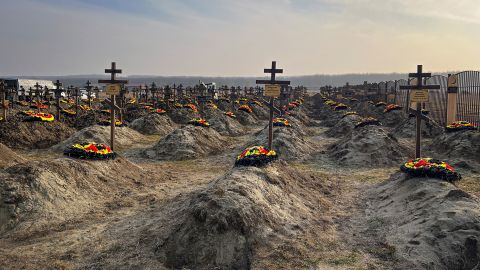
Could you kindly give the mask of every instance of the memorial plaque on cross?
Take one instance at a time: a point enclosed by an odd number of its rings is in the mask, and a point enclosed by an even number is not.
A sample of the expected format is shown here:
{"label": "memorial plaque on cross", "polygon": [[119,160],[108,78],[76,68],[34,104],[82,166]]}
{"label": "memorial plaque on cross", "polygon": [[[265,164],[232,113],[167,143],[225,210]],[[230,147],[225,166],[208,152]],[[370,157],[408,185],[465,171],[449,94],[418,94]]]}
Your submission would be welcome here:
{"label": "memorial plaque on cross", "polygon": [[[128,83],[128,81],[126,80],[117,80],[116,78],[116,74],[121,74],[122,70],[116,68],[116,63],[112,61],[110,69],[105,69],[105,73],[110,74],[111,77],[110,80],[98,80],[98,83],[109,84],[109,85],[124,84]],[[115,95],[111,95],[110,99],[111,111],[111,115],[110,113],[111,119],[111,131],[110,146],[113,151],[114,149],[115,127],[115,121],[116,123],[115,114],[115,110],[119,108],[117,107],[115,103]]]}
{"label": "memorial plaque on cross", "polygon": [[61,119],[61,108],[60,101],[61,95],[64,91],[61,87],[64,85],[58,80],[54,83],[55,87],[56,87],[54,91],[56,102],[57,115],[56,116],[58,121],[62,120]]}
{"label": "memorial plaque on cross", "polygon": [[0,89],[2,108],[2,121],[7,121],[7,112],[8,106],[6,103],[6,96],[7,88],[6,90],[7,85],[3,79],[1,82],[0,80]]}
{"label": "memorial plaque on cross", "polygon": [[[408,77],[416,78],[416,85],[412,85],[400,86],[400,89],[411,90],[412,94],[410,98],[410,102],[416,102],[416,110],[409,108],[409,111],[416,116],[416,145],[415,158],[421,158],[421,120],[429,121],[428,117],[422,114],[422,104],[425,100],[425,93],[428,101],[428,90],[440,89],[439,85],[423,85],[423,79],[431,77],[431,73],[423,73],[423,66],[418,64],[416,73],[410,73]],[[415,95],[422,94],[423,99],[421,98],[415,99]],[[415,92],[419,90],[421,92]],[[413,96],[414,100],[411,100]],[[407,105],[410,107],[410,104]]]}
{"label": "memorial plaque on cross", "polygon": [[[276,61],[272,61],[272,65],[270,69],[264,69],[264,73],[268,73],[272,74],[270,80],[256,80],[256,84],[273,85],[289,85],[291,81],[282,81],[276,80],[276,74],[280,74],[283,73],[283,69],[277,69],[276,66]],[[268,148],[270,150],[272,150],[273,132],[273,124],[274,102],[274,98],[272,95],[270,98],[270,115],[269,119]]]}

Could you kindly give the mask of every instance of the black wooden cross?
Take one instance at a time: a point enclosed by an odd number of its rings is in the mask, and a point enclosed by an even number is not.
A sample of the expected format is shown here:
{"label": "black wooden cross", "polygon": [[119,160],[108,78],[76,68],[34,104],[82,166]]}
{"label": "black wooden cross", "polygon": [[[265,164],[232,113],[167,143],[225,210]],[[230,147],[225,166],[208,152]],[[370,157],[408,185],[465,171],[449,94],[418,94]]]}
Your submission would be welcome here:
{"label": "black wooden cross", "polygon": [[96,100],[99,101],[99,94],[100,90],[96,85],[93,90],[95,94]]}
{"label": "black wooden cross", "polygon": [[61,108],[60,101],[61,95],[64,91],[62,88],[63,85],[58,79],[54,84],[56,88],[54,91],[56,100],[57,116],[58,121],[62,120],[61,119]]}
{"label": "black wooden cross", "polygon": [[[105,73],[110,74],[111,76],[110,80],[98,80],[98,83],[111,84],[125,84],[129,82],[126,80],[117,80],[116,78],[116,74],[121,74],[122,70],[116,68],[116,63],[112,61],[110,69],[105,69]],[[110,103],[111,107],[111,139],[110,146],[113,151],[114,148],[115,126],[115,109],[119,107],[115,105],[115,95],[111,95]]]}
{"label": "black wooden cross", "polygon": [[3,120],[1,121],[6,121],[7,119],[7,111],[8,107],[6,103],[6,87],[7,85],[3,79],[0,83],[0,88],[2,107],[2,112]]}
{"label": "black wooden cross", "polygon": [[[264,69],[264,73],[268,73],[272,74],[270,80],[256,80],[256,84],[260,84],[281,85],[289,85],[291,81],[280,81],[276,80],[276,74],[280,74],[283,73],[283,69],[277,69],[276,66],[276,61],[272,61],[272,65],[270,69]],[[273,124],[274,102],[274,97],[270,97],[270,108],[269,127],[268,148],[270,150],[272,149],[273,133]]]}
{"label": "black wooden cross", "polygon": [[174,83],[172,88],[173,96],[173,100],[174,104],[176,103],[177,93],[177,87],[175,83]]}
{"label": "black wooden cross", "polygon": [[152,103],[154,108],[156,108],[156,103],[158,95],[156,95],[158,89],[155,83],[156,82],[152,82],[151,86],[150,87],[150,91],[152,95]]}
{"label": "black wooden cross", "polygon": [[86,82],[86,86],[85,86],[87,93],[88,102],[88,106],[91,108],[92,105],[91,100],[91,95],[93,87],[91,84],[92,84],[89,80]]}
{"label": "black wooden cross", "polygon": [[79,100],[81,97],[81,93],[79,88],[77,87],[74,88],[75,104],[75,108],[76,106],[75,110],[76,114],[75,117],[78,118],[79,101]]}
{"label": "black wooden cross", "polygon": [[[418,64],[416,73],[409,73],[409,77],[417,79],[417,85],[400,86],[400,89],[411,90],[429,90],[440,89],[439,85],[423,85],[423,79],[431,77],[431,73],[423,73],[423,66]],[[416,110],[410,109],[410,104],[407,104],[410,112],[416,116],[416,150],[415,154],[416,158],[421,158],[421,121],[424,120],[429,121],[428,117],[424,116],[421,111],[422,107],[421,102],[417,102],[416,106]]]}
{"label": "black wooden cross", "polygon": [[37,111],[40,111],[40,95],[41,97],[40,89],[43,89],[43,85],[42,87],[38,82],[34,85],[35,89],[35,94],[37,101]]}
{"label": "black wooden cross", "polygon": [[29,104],[31,107],[33,100],[33,88],[31,87],[29,87]]}
{"label": "black wooden cross", "polygon": [[20,89],[20,93],[21,91],[23,101],[26,101],[26,91],[23,85],[22,87],[21,85]]}

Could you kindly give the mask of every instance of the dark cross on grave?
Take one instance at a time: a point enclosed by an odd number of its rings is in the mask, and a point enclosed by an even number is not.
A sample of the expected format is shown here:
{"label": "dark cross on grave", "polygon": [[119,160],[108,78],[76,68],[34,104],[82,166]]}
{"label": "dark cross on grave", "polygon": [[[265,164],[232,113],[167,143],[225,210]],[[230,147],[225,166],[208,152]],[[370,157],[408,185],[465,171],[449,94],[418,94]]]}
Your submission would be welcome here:
{"label": "dark cross on grave", "polygon": [[152,95],[152,103],[154,108],[156,108],[156,103],[157,99],[156,98],[156,94],[158,89],[155,83],[156,82],[152,82],[151,86],[150,87],[150,91]]}
{"label": "dark cross on grave", "polygon": [[86,82],[86,86],[85,86],[87,93],[88,103],[88,105],[91,109],[92,105],[91,100],[91,95],[93,87],[91,84],[92,84],[89,80]]}
{"label": "dark cross on grave", "polygon": [[21,85],[20,90],[20,91],[23,101],[26,101],[26,91],[23,85],[22,87]]}
{"label": "dark cross on grave", "polygon": [[173,89],[172,87],[173,92],[173,96],[174,104],[176,103],[177,93],[177,88],[176,84],[173,84]]}
{"label": "dark cross on grave", "polygon": [[75,87],[74,90],[74,94],[73,94],[75,98],[75,110],[76,114],[75,117],[78,118],[79,101],[81,94],[80,89],[77,87]]}
{"label": "dark cross on grave", "polygon": [[41,112],[40,111],[40,98],[41,94],[40,90],[44,88],[37,82],[34,86],[35,88],[35,94],[37,105],[37,111]]}
{"label": "dark cross on grave", "polygon": [[96,86],[95,85],[94,91],[96,100],[99,101],[99,95],[100,89]]}
{"label": "dark cross on grave", "polygon": [[283,85],[281,86],[280,103],[280,107],[281,115],[284,115],[285,111],[285,106],[288,106],[290,96],[289,87],[288,85]]}
{"label": "dark cross on grave", "polygon": [[[276,80],[276,74],[281,74],[283,73],[283,69],[277,69],[276,66],[276,61],[272,61],[272,65],[270,69],[264,69],[264,73],[268,73],[272,74],[270,80],[256,80],[256,84],[275,85],[289,85],[291,81],[280,81]],[[274,102],[274,96],[270,97],[270,109],[269,126],[268,149],[270,150],[272,149],[273,133],[273,124]]]}
{"label": "dark cross on grave", "polygon": [[50,101],[51,95],[49,88],[46,86],[45,85],[43,96],[45,101],[48,102]]}
{"label": "dark cross on grave", "polygon": [[120,106],[120,122],[123,123],[124,119],[124,114],[126,103],[126,96],[128,93],[128,88],[122,84],[119,97]]}
{"label": "dark cross on grave", "polygon": [[171,89],[169,85],[167,85],[166,87],[165,85],[164,92],[164,100],[166,104],[167,109],[170,109],[170,99],[172,96]]}
{"label": "dark cross on grave", "polygon": [[33,88],[31,87],[29,87],[29,104],[31,107],[33,100]]}
{"label": "dark cross on grave", "polygon": [[18,101],[18,93],[16,88],[14,87],[10,87],[12,88],[8,88],[7,91],[9,102],[10,107],[13,109],[15,109],[15,98],[16,96]]}
{"label": "dark cross on grave", "polygon": [[7,112],[8,106],[6,103],[6,94],[7,90],[6,87],[7,85],[3,79],[0,83],[0,91],[2,107],[2,116],[3,120],[1,121],[6,121],[7,119]]}
{"label": "dark cross on grave", "polygon": [[[110,80],[98,80],[98,83],[111,84],[111,85],[120,84],[125,84],[129,82],[126,80],[118,80],[115,78],[117,73],[118,74],[122,74],[122,70],[116,68],[116,63],[112,61],[110,69],[105,69],[105,73],[110,74],[111,76]],[[111,106],[111,135],[110,146],[113,151],[114,148],[115,126],[115,111],[116,109],[120,111],[120,109],[115,103],[115,95],[111,95],[110,100],[106,100]]]}
{"label": "dark cross on grave", "polygon": [[61,109],[60,100],[61,96],[64,91],[61,87],[64,85],[58,80],[54,83],[54,84],[56,88],[55,88],[54,92],[56,101],[57,117],[58,121],[62,120],[61,119]]}
{"label": "dark cross on grave", "polygon": [[[423,73],[423,66],[418,64],[416,73],[409,73],[409,77],[417,79],[417,85],[400,86],[400,89],[411,90],[424,90],[428,91],[429,90],[440,89],[440,85],[423,85],[423,78],[427,78],[431,77],[431,73]],[[416,110],[410,109],[409,107],[409,111],[416,116],[416,151],[415,155],[417,159],[421,157],[421,120],[429,121],[428,117],[424,116],[422,113],[422,106],[421,102],[416,102]],[[410,107],[410,104],[407,105]]]}

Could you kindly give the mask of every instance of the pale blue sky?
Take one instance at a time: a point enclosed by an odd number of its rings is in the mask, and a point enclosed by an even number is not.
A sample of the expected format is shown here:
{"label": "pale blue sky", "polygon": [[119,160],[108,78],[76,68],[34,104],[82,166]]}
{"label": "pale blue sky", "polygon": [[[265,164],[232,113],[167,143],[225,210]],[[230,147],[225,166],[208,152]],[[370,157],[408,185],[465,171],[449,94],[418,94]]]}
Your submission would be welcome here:
{"label": "pale blue sky", "polygon": [[424,64],[426,69],[433,71],[480,69],[480,6],[477,0],[247,0],[17,0],[5,0],[0,10],[0,75],[53,75],[101,73],[110,61],[116,61],[126,74],[173,75],[202,75],[223,76],[262,75],[262,70],[272,60],[277,60],[287,75],[383,72],[412,72],[418,64]]}

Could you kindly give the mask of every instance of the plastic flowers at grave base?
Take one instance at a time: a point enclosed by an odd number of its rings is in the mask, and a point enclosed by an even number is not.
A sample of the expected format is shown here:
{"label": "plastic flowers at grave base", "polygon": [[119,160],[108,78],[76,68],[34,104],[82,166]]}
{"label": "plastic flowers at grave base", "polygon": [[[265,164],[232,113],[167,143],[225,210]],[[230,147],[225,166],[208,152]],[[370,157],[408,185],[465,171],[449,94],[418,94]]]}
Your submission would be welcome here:
{"label": "plastic flowers at grave base", "polygon": [[388,105],[384,102],[379,102],[375,104],[376,107],[385,106],[386,106]]}
{"label": "plastic flowers at grave base", "polygon": [[218,109],[218,106],[213,103],[210,103],[206,104],[206,107],[213,109],[213,110]]}
{"label": "plastic flowers at grave base", "polygon": [[371,125],[375,125],[377,126],[381,125],[380,121],[378,119],[371,117],[366,117],[368,118],[363,118],[361,121],[356,124],[355,128],[358,128]]}
{"label": "plastic flowers at grave base", "polygon": [[466,130],[475,130],[477,127],[473,124],[467,121],[457,121],[447,125],[446,130],[446,131],[451,132]]}
{"label": "plastic flowers at grave base", "polygon": [[252,105],[256,105],[262,107],[263,107],[263,105],[260,101],[256,100],[253,100],[249,103]]}
{"label": "plastic flowers at grave base", "polygon": [[59,102],[69,104],[73,104],[76,102],[72,99],[64,99]]}
{"label": "plastic flowers at grave base", "polygon": [[183,108],[183,105],[179,103],[175,103],[174,106],[176,108]]}
{"label": "plastic flowers at grave base", "polygon": [[22,115],[29,116],[35,113],[34,111],[30,110],[26,110],[18,112],[18,114]]}
{"label": "plastic flowers at grave base", "polygon": [[[98,122],[98,125],[105,126],[109,126],[111,125],[111,121],[110,119],[106,119],[104,120],[100,120],[102,121]],[[127,126],[126,124],[121,122],[121,121],[117,119],[115,122],[115,126],[119,127],[123,127]]]}
{"label": "plastic flowers at grave base", "polygon": [[76,112],[70,109],[62,109],[62,113],[69,116],[72,116],[76,115]]}
{"label": "plastic flowers at grave base", "polygon": [[384,109],[384,113],[387,113],[391,111],[397,110],[401,110],[402,108],[402,107],[396,104],[391,104],[385,107],[387,108]]}
{"label": "plastic flowers at grave base", "polygon": [[287,105],[285,109],[287,109],[291,110],[296,108],[297,106],[297,104],[293,103],[289,103],[288,106]]}
{"label": "plastic flowers at grave base", "polygon": [[146,106],[141,107],[146,110],[149,110],[153,109],[152,106],[144,105]]}
{"label": "plastic flowers at grave base", "polygon": [[16,101],[16,104],[21,106],[25,107],[29,105],[29,103],[25,101]]}
{"label": "plastic flowers at grave base", "polygon": [[457,181],[461,179],[461,175],[459,173],[455,172],[454,168],[447,163],[446,162],[430,158],[418,158],[407,162],[400,167],[401,171],[402,171],[414,177],[427,177],[438,178],[446,181],[453,182]]}
{"label": "plastic flowers at grave base", "polygon": [[165,110],[161,109],[151,109],[150,112],[152,113],[161,114],[165,114],[166,112]]}
{"label": "plastic flowers at grave base", "polygon": [[243,105],[239,107],[238,110],[243,111],[248,113],[252,113],[252,109],[247,105]]}
{"label": "plastic flowers at grave base", "polygon": [[137,102],[136,98],[132,98],[126,103],[129,104],[135,104]]}
{"label": "plastic flowers at grave base", "polygon": [[87,105],[81,105],[79,106],[81,110],[86,111],[90,111],[93,109]]}
{"label": "plastic flowers at grave base", "polygon": [[291,125],[287,119],[283,118],[274,118],[273,121],[273,126],[286,127],[291,127]]}
{"label": "plastic flowers at grave base", "polygon": [[229,117],[232,118],[236,118],[235,114],[234,113],[229,111],[230,112],[225,112],[224,114]]}
{"label": "plastic flowers at grave base", "polygon": [[85,159],[94,159],[98,160],[105,159],[115,159],[117,154],[113,152],[110,147],[104,144],[90,143],[81,143],[79,144],[75,144],[64,150],[64,155],[76,158]]}
{"label": "plastic flowers at grave base", "polygon": [[351,115],[360,115],[355,111],[349,111],[345,113],[344,113],[342,117],[343,118],[344,118]]}
{"label": "plastic flowers at grave base", "polygon": [[332,100],[328,100],[323,103],[330,106],[336,106],[337,104],[338,103]]}
{"label": "plastic flowers at grave base", "polygon": [[346,110],[348,109],[348,106],[346,104],[340,103],[338,104],[334,107],[334,109],[335,111]]}
{"label": "plastic flowers at grave base", "polygon": [[267,164],[272,161],[277,159],[278,157],[277,153],[273,150],[269,150],[261,146],[253,146],[244,150],[236,159],[235,166],[262,166]]}
{"label": "plastic flowers at grave base", "polygon": [[183,108],[188,108],[192,110],[194,112],[198,112],[198,110],[196,106],[194,104],[191,103],[183,105]]}
{"label": "plastic flowers at grave base", "polygon": [[47,122],[51,122],[55,119],[53,115],[48,113],[30,113],[24,120],[24,121],[29,122],[38,121]]}
{"label": "plastic flowers at grave base", "polygon": [[35,103],[37,104],[33,104],[29,107],[33,108],[40,109],[47,109],[50,107],[47,105],[45,105],[41,103]]}
{"label": "plastic flowers at grave base", "polygon": [[191,124],[195,126],[208,127],[211,125],[204,119],[200,118],[199,118],[194,118],[187,123]]}

